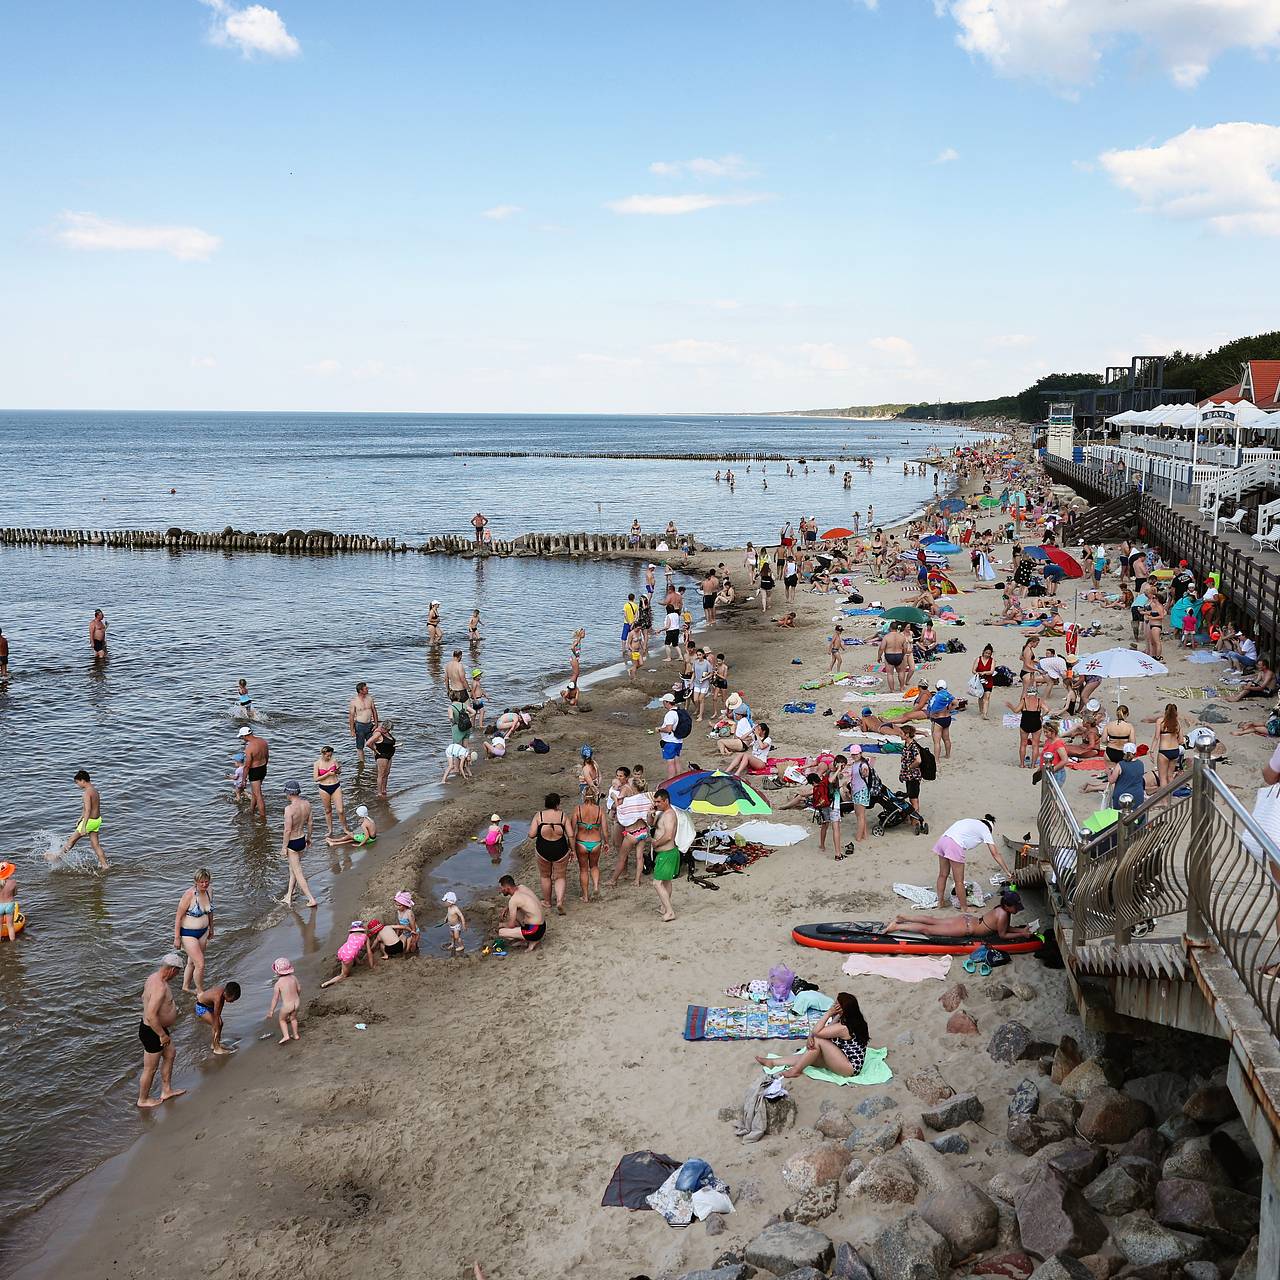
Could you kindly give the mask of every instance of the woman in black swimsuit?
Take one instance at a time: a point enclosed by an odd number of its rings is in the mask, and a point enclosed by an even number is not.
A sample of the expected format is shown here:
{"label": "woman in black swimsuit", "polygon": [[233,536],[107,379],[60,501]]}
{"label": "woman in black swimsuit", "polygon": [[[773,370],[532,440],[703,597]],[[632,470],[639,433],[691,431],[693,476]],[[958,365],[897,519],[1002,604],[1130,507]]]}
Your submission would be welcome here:
{"label": "woman in black swimsuit", "polygon": [[1133,725],[1128,721],[1129,709],[1127,705],[1119,704],[1116,710],[1116,719],[1105,726],[1104,733],[1104,742],[1106,758],[1112,763],[1120,763],[1124,758],[1123,748],[1126,743],[1136,741]]}
{"label": "woman in black swimsuit", "polygon": [[534,842],[544,904],[549,908],[552,904],[552,886],[554,881],[556,911],[560,915],[565,915],[564,902],[566,883],[567,862],[571,852],[564,815],[560,811],[560,795],[550,792],[544,798],[544,807],[533,817],[529,830],[529,836]]}
{"label": "woman in black swimsuit", "polygon": [[1006,703],[1010,710],[1020,713],[1019,728],[1019,767],[1031,767],[1031,763],[1038,758],[1043,716],[1043,704],[1036,687],[1035,672],[1024,672],[1022,695],[1017,703]]}
{"label": "woman in black swimsuit", "polygon": [[[842,1077],[854,1077],[862,1070],[869,1041],[869,1030],[856,997],[843,991],[835,997],[835,1002],[814,1027],[813,1033],[808,1037],[805,1050],[790,1059],[782,1074],[783,1078],[792,1079],[799,1077],[808,1065],[820,1066]],[[758,1055],[755,1060],[763,1066],[774,1067],[780,1065],[778,1059]]]}
{"label": "woman in black swimsuit", "polygon": [[375,760],[377,788],[375,793],[382,798],[387,798],[387,785],[391,763],[397,744],[392,732],[393,722],[386,720],[380,720],[366,741],[366,745],[372,750]]}

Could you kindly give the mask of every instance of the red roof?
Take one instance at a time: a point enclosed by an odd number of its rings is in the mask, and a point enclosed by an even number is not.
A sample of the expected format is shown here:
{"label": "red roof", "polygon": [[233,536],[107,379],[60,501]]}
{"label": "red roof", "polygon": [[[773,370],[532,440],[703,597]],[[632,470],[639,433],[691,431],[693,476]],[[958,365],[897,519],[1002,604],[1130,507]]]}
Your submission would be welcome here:
{"label": "red roof", "polygon": [[1241,400],[1241,384],[1237,383],[1232,386],[1209,397],[1200,403],[1200,407],[1212,404],[1221,404],[1228,401],[1235,402]]}
{"label": "red roof", "polygon": [[1277,403],[1277,394],[1280,387],[1280,360],[1258,360],[1249,362],[1249,378],[1252,384],[1252,401],[1259,409],[1272,410],[1280,407]]}

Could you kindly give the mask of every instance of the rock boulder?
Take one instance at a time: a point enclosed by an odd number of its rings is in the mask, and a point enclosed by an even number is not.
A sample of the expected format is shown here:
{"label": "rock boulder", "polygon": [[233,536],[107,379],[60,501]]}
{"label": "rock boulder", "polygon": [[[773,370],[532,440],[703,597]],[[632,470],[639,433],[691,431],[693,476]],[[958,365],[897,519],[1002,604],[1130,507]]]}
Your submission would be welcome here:
{"label": "rock boulder", "polygon": [[1094,1273],[1082,1262],[1068,1254],[1058,1254],[1045,1260],[1032,1274],[1031,1280],[1095,1280]]}
{"label": "rock boulder", "polygon": [[1106,1164],[1106,1157],[1104,1152],[1096,1148],[1083,1145],[1075,1145],[1055,1154],[1046,1161],[1047,1166],[1064,1177],[1071,1185],[1082,1188],[1095,1179],[1102,1171]]}
{"label": "rock boulder", "polygon": [[836,1247],[835,1257],[829,1273],[833,1280],[876,1280],[854,1246],[847,1243],[842,1243]]}
{"label": "rock boulder", "polygon": [[1086,1200],[1099,1213],[1109,1217],[1119,1216],[1152,1205],[1160,1175],[1157,1166],[1131,1156],[1116,1161],[1085,1187],[1083,1193]]}
{"label": "rock boulder", "polygon": [[1071,1136],[1073,1130],[1064,1123],[1041,1116],[1016,1113],[1009,1117],[1007,1132],[1009,1142],[1018,1151],[1025,1155],[1031,1155],[1051,1143],[1065,1140]]}
{"label": "rock boulder", "polygon": [[964,1010],[957,1010],[949,1016],[946,1025],[946,1031],[951,1034],[968,1035],[977,1035],[979,1029],[976,1020]]}
{"label": "rock boulder", "polygon": [[931,1065],[908,1075],[905,1082],[907,1089],[916,1097],[928,1104],[934,1105],[953,1095],[955,1091],[944,1081],[936,1066]]}
{"label": "rock boulder", "polygon": [[864,1198],[880,1204],[909,1203],[914,1201],[918,1190],[912,1170],[901,1150],[893,1150],[871,1159],[864,1171],[848,1184],[847,1195]]}
{"label": "rock boulder", "polygon": [[1008,1104],[1008,1114],[1011,1116],[1016,1114],[1033,1115],[1040,1109],[1040,1097],[1038,1088],[1034,1080],[1025,1077],[1014,1089]]}
{"label": "rock boulder", "polygon": [[1256,1229],[1261,1205],[1257,1198],[1229,1188],[1186,1179],[1167,1179],[1159,1183],[1155,1190],[1154,1218],[1163,1226],[1207,1237],[1231,1250],[1242,1250]]}
{"label": "rock boulder", "polygon": [[745,1263],[778,1276],[784,1276],[802,1267],[811,1266],[824,1271],[834,1258],[834,1247],[829,1237],[809,1226],[791,1222],[780,1222],[767,1227],[746,1246]]}
{"label": "rock boulder", "polygon": [[1062,1092],[1067,1096],[1082,1102],[1097,1089],[1109,1086],[1111,1082],[1102,1064],[1095,1059],[1086,1059],[1064,1078],[1060,1086]]}
{"label": "rock boulder", "polygon": [[921,1119],[925,1126],[937,1131],[953,1128],[967,1121],[981,1120],[984,1112],[983,1104],[975,1093],[962,1093],[946,1099],[935,1107],[922,1112]]}
{"label": "rock boulder", "polygon": [[1083,1055],[1076,1040],[1069,1035],[1063,1035],[1053,1054],[1050,1076],[1053,1083],[1060,1085],[1063,1081],[1083,1060]]}
{"label": "rock boulder", "polygon": [[1051,1169],[1045,1169],[1030,1182],[1015,1206],[1020,1234],[1024,1247],[1031,1253],[1043,1259],[1062,1253],[1077,1257],[1095,1252],[1107,1238],[1106,1226],[1076,1188]]}
{"label": "rock boulder", "polygon": [[943,995],[939,997],[939,1002],[944,1010],[952,1013],[960,1007],[968,995],[967,987],[962,983],[958,983],[946,991]]}
{"label": "rock boulder", "polygon": [[1221,1164],[1211,1150],[1210,1138],[1192,1138],[1167,1156],[1161,1168],[1164,1179],[1190,1179],[1225,1187],[1229,1185],[1229,1179]]}
{"label": "rock boulder", "polygon": [[867,1262],[877,1280],[946,1280],[950,1272],[951,1248],[945,1239],[917,1214],[911,1213],[888,1225],[875,1235],[863,1250]]}
{"label": "rock boulder", "polygon": [[1035,1038],[1025,1024],[1013,1020],[1000,1024],[994,1031],[987,1045],[987,1052],[995,1061],[1010,1064],[1022,1060],[1033,1060],[1045,1053],[1053,1052],[1054,1046],[1045,1044]]}
{"label": "rock boulder", "polygon": [[919,1208],[919,1216],[950,1244],[954,1261],[994,1247],[998,1232],[998,1212],[995,1203],[979,1188],[967,1182],[962,1182],[928,1197]]}
{"label": "rock boulder", "polygon": [[782,1170],[782,1180],[789,1189],[802,1194],[811,1191],[818,1186],[838,1184],[841,1173],[851,1158],[851,1153],[838,1143],[825,1143],[792,1155],[784,1164]]}
{"label": "rock boulder", "polygon": [[1125,1142],[1141,1129],[1147,1126],[1151,1119],[1151,1109],[1146,1103],[1105,1085],[1093,1090],[1086,1099],[1077,1124],[1078,1132],[1089,1141],[1110,1145]]}
{"label": "rock boulder", "polygon": [[1230,1120],[1237,1114],[1237,1108],[1229,1089],[1225,1085],[1211,1084],[1198,1089],[1187,1097],[1182,1107],[1183,1114],[1198,1123],[1217,1124]]}
{"label": "rock boulder", "polygon": [[1162,1071],[1128,1080],[1123,1086],[1123,1091],[1147,1104],[1151,1109],[1157,1124],[1162,1123],[1171,1115],[1182,1111],[1183,1106],[1192,1089],[1185,1077],[1175,1072]]}
{"label": "rock boulder", "polygon": [[1145,1211],[1138,1210],[1118,1218],[1112,1225],[1112,1239],[1129,1264],[1136,1267],[1154,1267],[1180,1264],[1203,1256],[1204,1244],[1198,1238],[1170,1230],[1154,1221]]}

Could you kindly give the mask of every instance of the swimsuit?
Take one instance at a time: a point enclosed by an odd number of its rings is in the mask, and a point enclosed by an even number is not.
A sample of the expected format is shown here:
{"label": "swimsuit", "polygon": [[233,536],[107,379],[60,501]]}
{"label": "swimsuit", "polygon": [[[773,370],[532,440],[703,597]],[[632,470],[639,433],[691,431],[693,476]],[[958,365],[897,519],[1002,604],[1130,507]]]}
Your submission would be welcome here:
{"label": "swimsuit", "polygon": [[355,739],[357,750],[362,752],[372,731],[375,726],[373,720],[357,720],[354,723]]}
{"label": "swimsuit", "polygon": [[337,957],[343,965],[352,965],[359,956],[366,943],[366,935],[364,930],[350,932],[346,940],[338,950]]}
{"label": "swimsuit", "polygon": [[334,794],[340,787],[340,782],[327,783],[323,782],[319,782],[319,779],[337,773],[338,766],[334,764],[327,767],[318,768],[316,772],[318,784],[321,790],[330,795]]}
{"label": "swimsuit", "polygon": [[4,902],[0,902],[0,917],[8,916],[14,914],[17,903],[12,900]]}
{"label": "swimsuit", "polygon": [[289,840],[287,844],[288,849],[292,852],[301,853],[305,850],[307,842],[306,837],[302,836]]}
{"label": "swimsuit", "polygon": [[77,827],[77,832],[82,835],[99,832],[102,827],[102,817],[95,818],[83,819]]}
{"label": "swimsuit", "polygon": [[681,856],[679,849],[674,846],[666,849],[655,849],[653,856],[653,868],[652,875],[654,880],[669,881],[675,879],[678,874]]}
{"label": "swimsuit", "polygon": [[375,758],[389,760],[393,757],[396,747],[396,740],[388,733],[373,744],[372,748]]}
{"label": "swimsuit", "polygon": [[885,652],[884,657],[886,662],[895,668],[902,663],[904,656],[903,652]]}
{"label": "swimsuit", "polygon": [[546,928],[545,919],[535,926],[526,924],[520,924],[520,930],[522,935],[525,940],[529,942],[538,942],[545,936]]}
{"label": "swimsuit", "polygon": [[248,777],[250,781],[262,782],[265,778],[267,773],[267,764],[253,766],[248,768]]}
{"label": "swimsuit", "polygon": [[[545,823],[539,814],[536,834],[534,839],[536,852],[543,861],[554,864],[567,857],[570,851],[567,837],[561,821]],[[545,838],[542,834],[543,826],[558,827],[560,835],[554,839]]]}
{"label": "swimsuit", "polygon": [[389,944],[384,944],[384,952],[389,958],[403,954],[404,946],[403,940],[398,939],[396,942]]}
{"label": "swimsuit", "polygon": [[159,1054],[163,1052],[163,1044],[158,1033],[141,1019],[138,1028],[138,1037],[146,1054]]}
{"label": "swimsuit", "polygon": [[[187,910],[186,915],[190,918],[196,918],[211,917],[213,908],[211,895],[209,895],[209,906],[207,910],[200,906],[198,896],[194,896],[191,906]],[[180,937],[190,937],[198,939],[202,937],[207,933],[209,926],[207,922],[198,929],[181,928]]]}
{"label": "swimsuit", "polygon": [[600,830],[600,822],[594,822],[578,821],[578,842],[580,846],[579,856],[584,853],[589,855],[595,852],[601,845],[601,839],[589,840],[581,839],[581,830]]}
{"label": "swimsuit", "polygon": [[854,1039],[842,1039],[832,1038],[829,1042],[837,1047],[853,1068],[853,1075],[857,1075],[862,1069],[864,1061],[866,1046]]}
{"label": "swimsuit", "polygon": [[213,1009],[209,1006],[207,1006],[196,1000],[194,1007],[194,1012],[197,1017],[201,1017],[213,1014]]}
{"label": "swimsuit", "polygon": [[359,846],[376,841],[376,834],[367,834],[362,831],[353,834],[352,839],[354,844]]}

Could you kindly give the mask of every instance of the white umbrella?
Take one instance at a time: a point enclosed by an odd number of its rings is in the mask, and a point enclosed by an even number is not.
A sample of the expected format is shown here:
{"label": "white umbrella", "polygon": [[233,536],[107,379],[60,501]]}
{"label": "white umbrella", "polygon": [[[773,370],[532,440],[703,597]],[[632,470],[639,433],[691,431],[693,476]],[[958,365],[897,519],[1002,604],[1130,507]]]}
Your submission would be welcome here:
{"label": "white umbrella", "polygon": [[1133,678],[1168,674],[1168,668],[1162,663],[1139,651],[1127,648],[1113,648],[1083,657],[1076,664],[1074,669],[1077,674],[1102,678]]}

